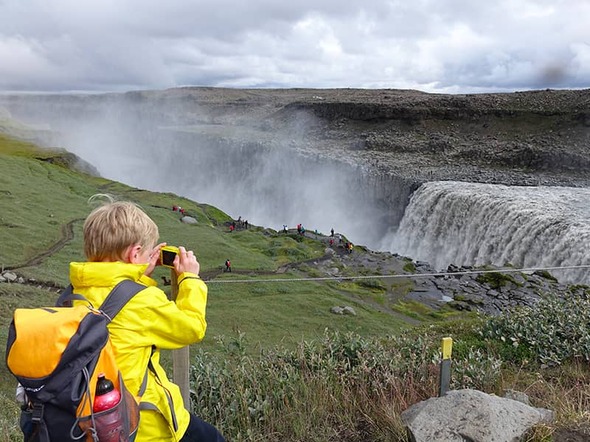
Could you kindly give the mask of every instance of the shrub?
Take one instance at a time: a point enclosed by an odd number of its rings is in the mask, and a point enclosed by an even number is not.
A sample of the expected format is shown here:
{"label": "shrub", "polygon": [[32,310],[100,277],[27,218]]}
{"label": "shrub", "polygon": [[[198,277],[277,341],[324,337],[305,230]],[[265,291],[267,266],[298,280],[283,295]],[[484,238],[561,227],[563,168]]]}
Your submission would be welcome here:
{"label": "shrub", "polygon": [[[440,337],[427,332],[377,339],[366,339],[354,333],[327,332],[317,341],[302,341],[294,351],[278,348],[264,351],[257,357],[248,356],[244,350],[245,338],[241,333],[237,338],[221,340],[227,351],[221,358],[202,352],[196,354],[191,374],[192,407],[202,418],[215,424],[235,441],[282,441],[369,440],[373,441],[406,440],[404,430],[398,415],[412,404],[437,395],[440,357]],[[466,357],[453,360],[452,388],[495,388],[498,380],[500,361],[478,349],[467,352]]]}
{"label": "shrub", "polygon": [[500,370],[502,363],[501,359],[481,349],[476,349],[470,348],[466,357],[453,361],[452,370],[451,388],[455,389],[464,388],[471,388],[486,391],[493,391],[497,389],[500,379]]}
{"label": "shrub", "polygon": [[566,299],[551,296],[539,301],[535,306],[516,309],[489,320],[482,330],[482,336],[507,343],[514,347],[525,346],[542,364],[551,365],[556,365],[573,358],[581,358],[590,362],[590,329],[588,325],[590,321],[590,300],[576,296],[572,296]]}

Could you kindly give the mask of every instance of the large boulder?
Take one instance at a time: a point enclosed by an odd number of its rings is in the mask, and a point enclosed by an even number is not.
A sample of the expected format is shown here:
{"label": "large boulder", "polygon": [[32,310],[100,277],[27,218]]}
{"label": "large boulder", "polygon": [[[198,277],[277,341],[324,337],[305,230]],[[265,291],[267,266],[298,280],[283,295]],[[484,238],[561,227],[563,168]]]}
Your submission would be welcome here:
{"label": "large boulder", "polygon": [[552,412],[548,410],[535,408],[515,400],[487,394],[476,390],[467,389],[450,391],[442,397],[431,398],[414,405],[402,413],[401,417],[408,430],[411,440],[415,442],[515,442],[520,441],[526,432],[535,425],[552,420]]}

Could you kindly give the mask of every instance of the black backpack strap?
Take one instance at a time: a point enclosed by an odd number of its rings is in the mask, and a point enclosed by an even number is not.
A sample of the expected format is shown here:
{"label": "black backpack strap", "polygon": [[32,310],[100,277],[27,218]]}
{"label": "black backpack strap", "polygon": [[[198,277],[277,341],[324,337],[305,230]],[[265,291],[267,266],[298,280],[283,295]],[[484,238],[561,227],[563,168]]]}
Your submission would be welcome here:
{"label": "black backpack strap", "polygon": [[123,280],[114,287],[105,300],[99,309],[112,321],[119,312],[126,304],[130,300],[140,291],[145,289],[147,287],[132,280]]}
{"label": "black backpack strap", "polygon": [[66,288],[61,294],[57,300],[55,306],[58,307],[70,307],[73,305],[72,302],[74,300],[80,300],[84,301],[89,302],[85,297],[79,294],[73,293],[73,287],[70,283]]}

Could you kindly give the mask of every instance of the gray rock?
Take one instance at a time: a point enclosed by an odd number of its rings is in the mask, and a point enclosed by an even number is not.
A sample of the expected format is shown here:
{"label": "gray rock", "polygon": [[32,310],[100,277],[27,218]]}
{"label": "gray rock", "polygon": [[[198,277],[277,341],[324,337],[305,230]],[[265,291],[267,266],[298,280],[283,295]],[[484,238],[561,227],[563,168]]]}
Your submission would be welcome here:
{"label": "gray rock", "polygon": [[420,302],[433,308],[439,307],[441,302],[452,299],[451,297],[445,297],[445,293],[435,288],[422,287],[424,288],[419,288],[412,291],[407,294],[405,298]]}
{"label": "gray rock", "polygon": [[188,224],[198,224],[198,222],[194,217],[188,216],[184,216],[181,218],[181,222]]}
{"label": "gray rock", "polygon": [[17,275],[11,272],[7,271],[2,274],[2,275],[6,281],[10,282],[14,282],[17,281],[18,277]]}
{"label": "gray rock", "polygon": [[530,405],[530,401],[528,395],[522,392],[521,392],[514,390],[509,390],[511,389],[504,391],[504,397],[510,399],[515,400],[527,405]]}
{"label": "gray rock", "polygon": [[401,417],[408,430],[413,442],[463,442],[467,441],[478,442],[519,442],[526,432],[535,425],[552,418],[551,411],[531,407],[521,402],[488,394],[475,390],[466,389],[450,391],[443,397],[432,398],[414,405],[402,413]]}
{"label": "gray rock", "polygon": [[349,306],[335,306],[330,309],[330,313],[341,315],[347,315],[356,316],[356,312],[353,307]]}
{"label": "gray rock", "polygon": [[516,273],[514,273],[512,274],[513,278],[517,284],[518,285],[524,285],[526,282],[526,280],[524,276],[520,274]]}
{"label": "gray rock", "polygon": [[349,306],[345,306],[342,308],[343,314],[348,315],[356,316],[357,314],[353,307]]}
{"label": "gray rock", "polygon": [[338,306],[335,306],[330,309],[330,311],[331,313],[339,315],[342,315],[344,312],[343,308]]}

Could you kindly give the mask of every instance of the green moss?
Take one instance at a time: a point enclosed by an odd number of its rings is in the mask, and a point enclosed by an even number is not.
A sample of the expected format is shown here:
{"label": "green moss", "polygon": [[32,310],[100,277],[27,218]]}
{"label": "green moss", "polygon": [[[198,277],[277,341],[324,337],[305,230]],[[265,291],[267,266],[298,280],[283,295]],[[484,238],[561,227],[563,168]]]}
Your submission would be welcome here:
{"label": "green moss", "polygon": [[364,288],[375,291],[386,291],[386,288],[382,281],[378,279],[362,279],[356,281],[356,284],[363,288]]}
{"label": "green moss", "polygon": [[547,271],[545,270],[538,270],[533,273],[535,275],[537,275],[546,279],[554,282],[558,282],[557,278],[556,278]]}
{"label": "green moss", "polygon": [[392,309],[407,316],[420,320],[424,320],[426,315],[427,316],[432,313],[433,310],[427,306],[421,303],[414,301],[400,301],[392,306]]}
{"label": "green moss", "polygon": [[404,264],[403,269],[406,273],[410,273],[414,274],[416,272],[416,268],[415,264],[411,261],[409,261]]}
{"label": "green moss", "polygon": [[481,284],[487,284],[494,289],[498,289],[505,286],[510,283],[517,285],[519,284],[516,281],[511,275],[498,272],[481,273],[476,277],[476,281]]}

